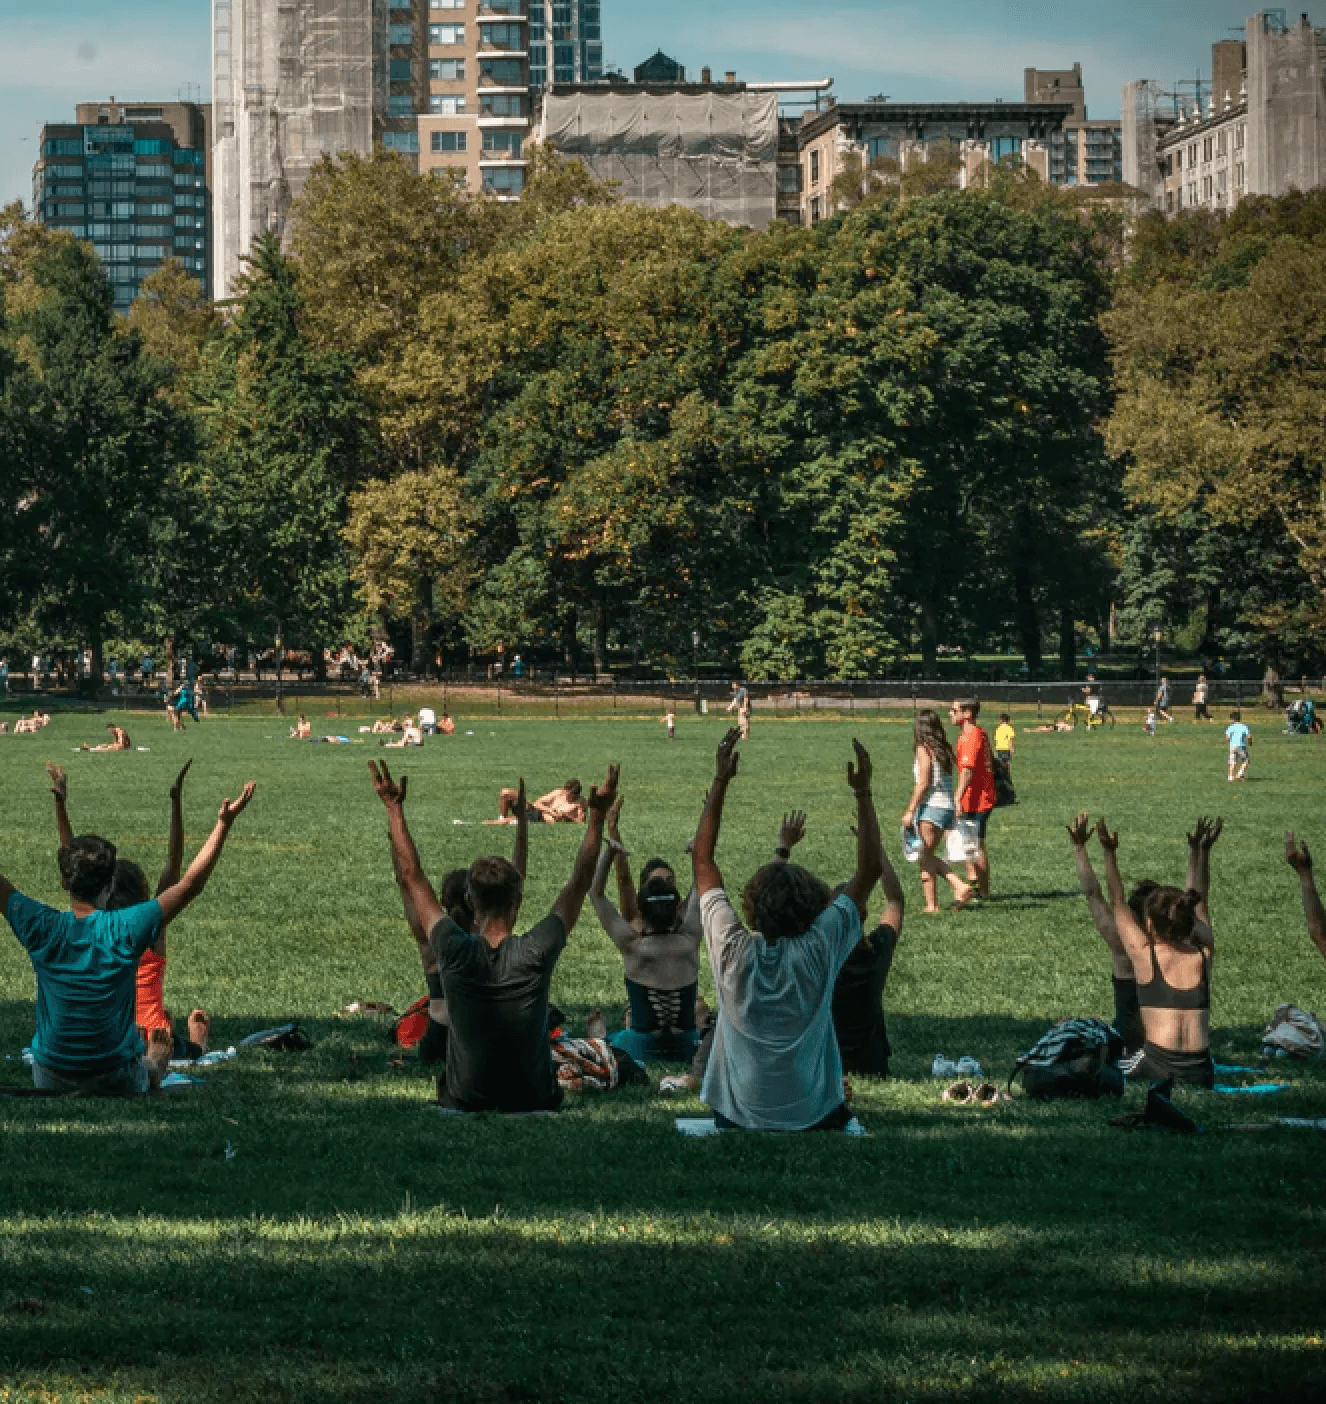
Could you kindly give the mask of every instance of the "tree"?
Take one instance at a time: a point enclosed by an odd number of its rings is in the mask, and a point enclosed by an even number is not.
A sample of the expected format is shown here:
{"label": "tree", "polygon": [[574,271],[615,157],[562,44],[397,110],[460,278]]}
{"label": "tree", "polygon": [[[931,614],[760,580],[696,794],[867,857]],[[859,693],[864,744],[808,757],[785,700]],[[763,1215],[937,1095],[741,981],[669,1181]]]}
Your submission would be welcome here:
{"label": "tree", "polygon": [[141,340],[145,354],[164,363],[171,371],[171,392],[179,405],[187,404],[189,382],[197,374],[205,348],[221,330],[221,319],[197,277],[175,259],[168,259],[144,280],[127,316],[127,325]]}

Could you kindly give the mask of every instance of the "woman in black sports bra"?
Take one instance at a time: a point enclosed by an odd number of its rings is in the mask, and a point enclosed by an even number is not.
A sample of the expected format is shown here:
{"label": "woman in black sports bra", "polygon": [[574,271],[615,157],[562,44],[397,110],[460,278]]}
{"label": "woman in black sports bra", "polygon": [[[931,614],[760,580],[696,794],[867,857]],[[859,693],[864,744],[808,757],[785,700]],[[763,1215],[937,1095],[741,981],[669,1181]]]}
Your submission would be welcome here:
{"label": "woman in black sports bra", "polygon": [[1146,1038],[1141,1049],[1121,1064],[1129,1078],[1150,1081],[1172,1079],[1209,1088],[1214,1084],[1214,1069],[1210,1051],[1210,969],[1214,946],[1207,903],[1209,871],[1204,871],[1188,890],[1156,885],[1144,897],[1141,922],[1126,898],[1117,863],[1118,833],[1110,834],[1102,819],[1096,829],[1104,852],[1106,878],[1117,932],[1137,975],[1137,997]]}

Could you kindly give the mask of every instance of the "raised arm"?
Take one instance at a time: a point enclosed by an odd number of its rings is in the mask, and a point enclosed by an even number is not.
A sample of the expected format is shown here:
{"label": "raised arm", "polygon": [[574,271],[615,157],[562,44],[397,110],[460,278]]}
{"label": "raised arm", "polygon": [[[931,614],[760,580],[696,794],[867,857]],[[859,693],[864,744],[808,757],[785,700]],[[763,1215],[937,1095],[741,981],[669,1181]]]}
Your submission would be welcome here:
{"label": "raised arm", "polygon": [[737,774],[739,755],[735,748],[740,734],[737,728],[730,728],[720,743],[717,752],[715,778],[709,789],[692,849],[693,883],[700,896],[723,885],[722,876],[715,862],[716,845],[721,824],[723,806],[728,785]]}
{"label": "raised arm", "polygon": [[184,780],[192,763],[190,759],[180,771],[170,791],[171,813],[167,861],[158,881],[157,890],[158,895],[179,881],[183,857],[184,833],[182,810],[182,793]]}
{"label": "raised arm", "polygon": [[619,794],[608,814],[606,829],[608,839],[613,850],[613,866],[616,877],[620,914],[623,921],[633,923],[639,915],[639,905],[626,850],[620,836],[619,823],[624,797]]}
{"label": "raised arm", "polygon": [[[1312,859],[1306,842],[1296,843],[1293,831],[1286,834],[1285,845],[1286,860],[1299,876],[1304,913],[1310,938],[1321,954],[1326,959],[1326,911],[1315,886],[1312,868]],[[0,907],[6,898],[0,885]]]}
{"label": "raised arm", "polygon": [[16,890],[10,881],[0,874],[0,918],[6,913],[9,900]]}
{"label": "raised arm", "polygon": [[61,848],[66,847],[72,842],[74,835],[67,811],[67,779],[63,768],[47,762],[46,768],[51,784],[51,793],[54,800],[59,842]]}
{"label": "raised arm", "polygon": [[855,763],[849,762],[847,766],[847,781],[857,800],[857,857],[856,870],[846,889],[846,895],[850,896],[864,918],[871,892],[882,875],[881,863],[882,849],[877,817],[871,792],[873,768],[869,754],[859,742],[854,739]]}
{"label": "raised arm", "polygon": [[616,859],[623,853],[619,846],[609,835],[598,857],[589,896],[599,922],[610,939],[620,948],[632,939],[636,934],[606,895],[607,879]]}
{"label": "raised arm", "polygon": [[217,863],[234,822],[247,806],[255,790],[255,782],[249,781],[245,786],[238,799],[232,803],[228,798],[222,802],[214,828],[182,879],[156,896],[162,911],[163,926],[168,924],[203,891]]}
{"label": "raised arm", "polygon": [[1119,836],[1117,831],[1111,834],[1103,817],[1097,822],[1096,833],[1103,849],[1106,880],[1114,923],[1123,950],[1136,969],[1146,953],[1149,945],[1144,931],[1138,924],[1128,904],[1117,861]]}
{"label": "raised arm", "polygon": [[904,892],[898,876],[885,850],[880,835],[877,856],[880,869],[880,884],[886,905],[881,921],[891,927],[900,937],[905,905]]}
{"label": "raised arm", "polygon": [[1093,922],[1098,932],[1113,949],[1118,943],[1119,939],[1111,905],[1102,892],[1086,847],[1092,831],[1088,813],[1083,810],[1067,828],[1073,848],[1073,854],[1081,888],[1086,899]]}
{"label": "raised arm", "polygon": [[591,887],[602,843],[604,825],[607,813],[615,801],[620,767],[614,764],[609,766],[603,786],[592,788],[587,802],[586,831],[578,852],[570,879],[553,904],[552,911],[561,918],[568,933],[573,929],[578,919],[585,898]]}
{"label": "raised arm", "polygon": [[775,850],[775,861],[789,862],[792,850],[804,836],[806,820],[805,811],[794,810],[783,817]]}
{"label": "raised arm", "polygon": [[399,783],[393,782],[386,764],[369,761],[369,767],[375,790],[382,802],[387,815],[394,873],[401,893],[407,919],[416,935],[420,929],[429,934],[443,914],[435,894],[423,871],[417,850],[405,820],[403,809],[407,791],[407,777],[402,776]]}
{"label": "raised arm", "polygon": [[527,812],[526,780],[519,778],[516,806],[516,830],[512,854],[512,863],[519,873],[523,884],[527,874],[528,846],[529,828]]}

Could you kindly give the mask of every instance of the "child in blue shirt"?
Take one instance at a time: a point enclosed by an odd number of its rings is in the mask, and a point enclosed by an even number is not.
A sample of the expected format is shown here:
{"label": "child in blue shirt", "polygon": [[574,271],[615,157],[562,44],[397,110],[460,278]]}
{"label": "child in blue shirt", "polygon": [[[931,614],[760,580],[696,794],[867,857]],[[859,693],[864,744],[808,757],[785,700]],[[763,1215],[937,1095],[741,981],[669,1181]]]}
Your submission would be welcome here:
{"label": "child in blue shirt", "polygon": [[1250,728],[1241,721],[1241,713],[1237,710],[1230,713],[1230,723],[1225,732],[1229,746],[1227,779],[1231,782],[1245,779],[1249,761]]}

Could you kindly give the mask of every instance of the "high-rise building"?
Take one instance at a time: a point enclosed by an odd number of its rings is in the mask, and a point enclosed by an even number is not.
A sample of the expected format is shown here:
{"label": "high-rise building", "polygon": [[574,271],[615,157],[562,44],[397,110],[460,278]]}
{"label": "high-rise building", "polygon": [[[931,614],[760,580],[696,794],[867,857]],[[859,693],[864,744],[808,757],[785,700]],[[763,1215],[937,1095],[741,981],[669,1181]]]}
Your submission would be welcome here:
{"label": "high-rise building", "polygon": [[1024,96],[1026,102],[1070,102],[1073,106],[1072,116],[1050,137],[1049,182],[1060,186],[1085,187],[1120,183],[1123,177],[1122,156],[1122,125],[1121,121],[1088,119],[1081,64],[1074,64],[1070,70],[1050,70],[1024,69]]}
{"label": "high-rise building", "polygon": [[529,59],[531,87],[538,91],[549,87],[548,54],[548,25],[552,27],[553,62],[551,84],[567,84],[597,81],[603,73],[603,49],[601,39],[601,0],[529,0]]}
{"label": "high-rise building", "polygon": [[210,108],[188,102],[124,103],[111,98],[105,102],[79,104],[75,123],[45,125],[33,174],[33,210],[39,221],[92,242],[110,277],[117,310],[126,313],[144,279],[173,256],[207,288],[210,274],[209,191]]}

